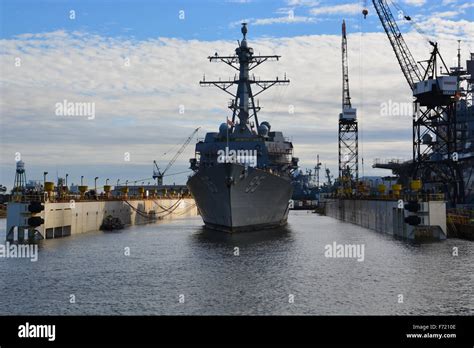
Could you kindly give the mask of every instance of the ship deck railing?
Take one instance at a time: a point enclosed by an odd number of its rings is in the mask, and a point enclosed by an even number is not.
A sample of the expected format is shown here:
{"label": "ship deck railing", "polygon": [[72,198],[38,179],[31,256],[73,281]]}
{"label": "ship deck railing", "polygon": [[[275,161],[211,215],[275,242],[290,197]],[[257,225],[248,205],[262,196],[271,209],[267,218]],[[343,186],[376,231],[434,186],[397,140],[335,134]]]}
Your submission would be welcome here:
{"label": "ship deck railing", "polygon": [[37,193],[39,194],[13,194],[10,198],[9,202],[25,203],[32,202],[40,202],[44,203],[47,200],[45,196],[47,194],[43,194]]}
{"label": "ship deck railing", "polygon": [[40,194],[32,195],[19,195],[11,197],[10,202],[21,203],[39,202],[44,203],[48,202],[51,203],[70,203],[71,201],[78,202],[87,202],[110,201],[119,201],[144,200],[169,199],[192,198],[191,194],[176,194],[145,196],[136,195],[118,196],[108,196],[104,195],[94,196],[86,196],[82,197],[79,195],[70,195],[59,197],[51,197],[50,199],[46,193],[44,195]]}

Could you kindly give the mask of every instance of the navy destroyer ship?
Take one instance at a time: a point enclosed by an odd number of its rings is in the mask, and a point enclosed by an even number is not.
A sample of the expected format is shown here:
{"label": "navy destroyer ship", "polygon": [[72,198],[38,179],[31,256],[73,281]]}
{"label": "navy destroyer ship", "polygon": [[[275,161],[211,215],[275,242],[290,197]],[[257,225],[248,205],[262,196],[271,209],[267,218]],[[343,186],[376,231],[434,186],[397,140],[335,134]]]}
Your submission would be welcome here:
{"label": "navy destroyer ship", "polygon": [[298,158],[293,157],[293,144],[285,138],[281,132],[272,130],[269,122],[259,122],[258,115],[260,107],[254,98],[274,85],[286,85],[290,82],[286,77],[269,80],[256,78],[253,73],[253,69],[268,61],[277,61],[281,57],[276,55],[254,55],[254,50],[246,43],[247,25],[243,22],[241,30],[243,37],[233,55],[221,56],[216,53],[208,60],[226,63],[238,72],[233,79],[208,81],[204,77],[201,86],[216,86],[233,97],[227,106],[232,112],[232,118],[221,124],[218,132],[207,132],[204,141],[197,142],[195,150],[195,158],[190,159],[191,168],[194,172],[186,184],[193,196],[206,227],[228,232],[255,230],[280,226],[286,224],[289,210],[289,204],[293,191],[291,180],[292,174],[298,167]]}

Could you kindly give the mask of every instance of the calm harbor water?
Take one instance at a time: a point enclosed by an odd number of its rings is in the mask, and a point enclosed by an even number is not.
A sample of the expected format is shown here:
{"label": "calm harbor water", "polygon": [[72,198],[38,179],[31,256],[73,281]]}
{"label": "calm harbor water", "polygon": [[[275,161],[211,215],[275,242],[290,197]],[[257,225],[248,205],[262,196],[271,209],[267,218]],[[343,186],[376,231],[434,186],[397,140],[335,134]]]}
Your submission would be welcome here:
{"label": "calm harbor water", "polygon": [[[288,226],[281,229],[230,235],[205,230],[199,217],[162,222],[155,224],[130,227],[118,233],[94,232],[40,243],[38,261],[32,262],[28,259],[0,258],[0,314],[37,315],[98,315],[113,314],[143,315],[180,314],[190,315],[289,314],[333,315],[346,314],[369,315],[387,314],[438,315],[453,314],[474,315],[474,242],[450,238],[443,242],[417,245],[327,217],[300,211],[291,213]],[[364,244],[364,261],[360,262],[353,258],[325,258],[325,246],[334,242],[341,244]],[[5,219],[0,221],[0,243],[5,243]],[[458,248],[459,256],[452,256],[453,246]],[[184,295],[184,303],[179,303],[180,295]],[[235,255],[235,247],[239,248],[239,256]],[[290,295],[294,297],[294,303],[289,303]],[[399,303],[399,295],[403,295],[403,303]],[[70,303],[72,294],[76,303]]]}

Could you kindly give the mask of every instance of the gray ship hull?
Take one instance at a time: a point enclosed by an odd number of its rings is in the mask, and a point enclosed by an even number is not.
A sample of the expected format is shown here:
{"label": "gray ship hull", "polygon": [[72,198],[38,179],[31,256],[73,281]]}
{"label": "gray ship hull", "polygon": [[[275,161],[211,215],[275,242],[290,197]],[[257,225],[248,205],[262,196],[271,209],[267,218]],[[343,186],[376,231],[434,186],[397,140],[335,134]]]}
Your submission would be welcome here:
{"label": "gray ship hull", "polygon": [[243,165],[231,163],[224,163],[206,168],[202,168],[188,180],[187,185],[195,200],[200,213],[206,226],[210,228],[228,232],[233,232],[254,230],[277,227],[286,224],[289,208],[289,201],[292,195],[293,189],[290,181],[269,172],[249,167],[246,173]]}

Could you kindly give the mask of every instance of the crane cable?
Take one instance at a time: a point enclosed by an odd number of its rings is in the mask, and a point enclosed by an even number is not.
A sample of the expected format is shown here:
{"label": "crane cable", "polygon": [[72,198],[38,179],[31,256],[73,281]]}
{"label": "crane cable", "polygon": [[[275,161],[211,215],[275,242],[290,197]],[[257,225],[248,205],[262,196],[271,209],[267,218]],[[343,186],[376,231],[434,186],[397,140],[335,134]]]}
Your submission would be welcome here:
{"label": "crane cable", "polygon": [[[361,111],[358,116],[358,121],[359,123],[358,128],[360,132],[360,141],[361,145],[360,147],[362,176],[358,179],[360,180],[365,175],[364,168],[364,133],[363,128],[364,130],[363,123],[363,119],[362,114],[363,116],[365,111],[364,94],[364,87],[363,78],[364,80],[363,61],[364,61],[362,55],[363,50],[364,28],[363,29],[364,20],[360,16],[360,37],[359,60],[359,70],[360,92],[360,101],[361,99],[360,108]],[[364,9],[366,4],[364,0]]]}
{"label": "crane cable", "polygon": [[405,19],[406,22],[413,28],[425,39],[428,44],[433,41],[425,31],[417,24],[416,23],[398,3],[394,0],[386,0],[389,1],[398,11],[398,18],[401,19]]}
{"label": "crane cable", "polygon": [[[182,143],[184,142],[182,142],[172,145],[172,147],[168,149],[168,150],[164,152],[162,156],[164,157],[165,156],[171,152],[172,151],[173,151],[178,147],[184,144]],[[197,135],[197,132],[196,133]],[[193,136],[194,138],[194,135]]]}

